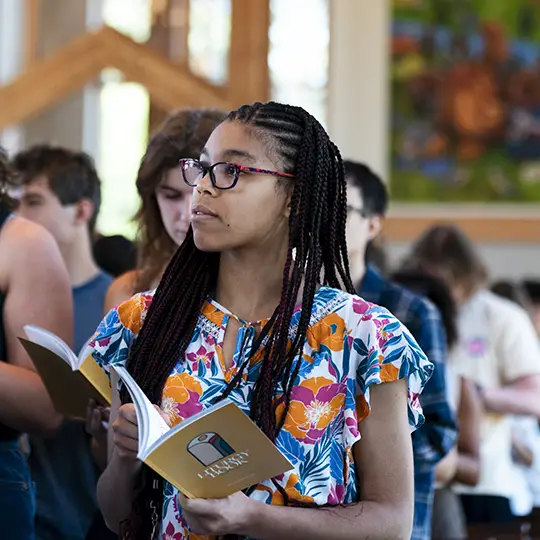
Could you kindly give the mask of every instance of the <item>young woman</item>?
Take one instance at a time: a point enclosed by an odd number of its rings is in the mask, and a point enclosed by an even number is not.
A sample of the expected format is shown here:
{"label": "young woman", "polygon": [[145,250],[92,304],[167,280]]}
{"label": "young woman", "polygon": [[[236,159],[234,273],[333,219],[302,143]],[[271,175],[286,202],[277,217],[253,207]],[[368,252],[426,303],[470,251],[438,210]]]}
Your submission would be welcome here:
{"label": "young woman", "polygon": [[155,538],[193,539],[205,535],[233,535],[261,539],[317,539],[410,538],[413,509],[413,477],[410,433],[423,419],[417,398],[433,368],[408,332],[390,313],[355,296],[348,267],[345,237],[347,208],[345,179],[340,153],[319,123],[301,108],[272,103],[241,106],[213,131],[199,160],[181,159],[183,178],[193,188],[192,225],[155,293],[139,294],[109,313],[93,338],[94,356],[103,367],[125,363],[143,390],[173,425],[227,396],[243,409],[292,461],[295,470],[220,500],[187,500],[136,460],[137,436],[136,414],[123,389],[112,405],[111,453],[109,463],[100,481],[98,495],[106,521],[113,530],[125,530],[127,538]]}
{"label": "young woman", "polygon": [[35,496],[21,437],[22,432],[44,436],[55,432],[62,420],[54,409],[47,392],[30,359],[18,340],[18,336],[24,336],[23,325],[30,324],[41,326],[57,334],[69,344],[73,341],[73,314],[70,281],[59,250],[53,238],[40,226],[12,215],[15,204],[8,195],[13,179],[8,166],[6,154],[0,148],[0,531],[3,538],[34,540]]}
{"label": "young woman", "polygon": [[138,172],[137,187],[141,202],[141,206],[137,216],[139,231],[139,263],[137,269],[126,273],[114,281],[110,287],[105,300],[106,312],[137,293],[155,288],[174,253],[183,241],[189,225],[192,188],[185,185],[178,163],[180,158],[198,158],[201,150],[213,130],[225,118],[225,113],[218,110],[209,110],[186,109],[177,112],[168,117],[151,139]]}

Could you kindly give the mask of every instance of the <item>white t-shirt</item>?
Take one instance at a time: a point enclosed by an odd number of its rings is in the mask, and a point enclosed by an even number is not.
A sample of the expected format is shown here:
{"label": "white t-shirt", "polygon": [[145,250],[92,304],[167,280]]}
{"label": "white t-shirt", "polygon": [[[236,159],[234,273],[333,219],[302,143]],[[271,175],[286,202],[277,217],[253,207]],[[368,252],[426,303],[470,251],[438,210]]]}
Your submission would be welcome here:
{"label": "white t-shirt", "polygon": [[[484,388],[496,388],[505,386],[524,376],[536,374],[540,374],[540,348],[535,330],[527,313],[519,306],[486,290],[476,293],[461,309],[458,318],[459,342],[452,352],[449,360],[465,377]],[[517,465],[513,463],[511,456],[511,416],[485,412],[481,422],[480,451],[481,468],[480,481],[476,487],[457,485],[456,490],[462,493],[489,495],[496,495],[511,498],[515,496],[513,479],[517,473]]]}

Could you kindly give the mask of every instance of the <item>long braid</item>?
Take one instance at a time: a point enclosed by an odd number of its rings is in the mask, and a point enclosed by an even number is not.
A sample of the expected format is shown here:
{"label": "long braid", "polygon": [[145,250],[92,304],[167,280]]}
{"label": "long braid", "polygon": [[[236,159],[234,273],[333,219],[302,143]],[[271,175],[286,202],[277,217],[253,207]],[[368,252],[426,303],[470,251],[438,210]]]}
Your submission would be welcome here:
{"label": "long braid", "polygon": [[[303,109],[270,102],[244,106],[228,115],[225,121],[242,123],[265,143],[281,165],[281,171],[294,174],[290,207],[288,251],[283,273],[281,298],[264,341],[262,362],[251,400],[251,417],[271,440],[275,441],[284,424],[291,403],[291,394],[301,366],[301,352],[311,320],[314,298],[320,283],[354,292],[349,272],[345,235],[346,209],[346,186],[341,156],[321,125]],[[193,334],[203,302],[216,283],[220,255],[205,253],[196,249],[191,230],[172,260],[157,290],[128,363],[129,370],[152,402],[160,403],[165,383],[178,361],[183,359]],[[162,512],[162,482],[152,471],[145,467],[141,476],[141,483],[126,530],[129,540],[149,539],[151,534],[153,507]],[[237,373],[223,394],[228,395],[242,380],[242,373]],[[297,324],[290,326],[297,302],[301,295],[301,306]],[[286,505],[290,503],[286,491],[275,481]],[[127,393],[123,390],[121,399],[128,400]]]}

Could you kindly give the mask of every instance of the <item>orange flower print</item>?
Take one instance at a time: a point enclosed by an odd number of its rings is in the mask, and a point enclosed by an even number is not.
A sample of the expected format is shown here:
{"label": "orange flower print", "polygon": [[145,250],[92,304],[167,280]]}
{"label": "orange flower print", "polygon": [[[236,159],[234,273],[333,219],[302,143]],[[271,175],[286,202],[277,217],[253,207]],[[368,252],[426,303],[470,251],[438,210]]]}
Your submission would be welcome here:
{"label": "orange flower print", "polygon": [[135,333],[139,333],[141,326],[143,317],[142,316],[148,308],[152,300],[152,296],[144,295],[136,295],[129,300],[119,305],[117,310],[120,321],[124,327]]}
{"label": "orange flower print", "polygon": [[200,399],[202,392],[201,384],[193,377],[187,373],[183,373],[172,375],[167,381],[164,390],[161,409],[169,416],[172,426],[200,412],[203,408]]}
{"label": "orange flower print", "polygon": [[[301,494],[299,490],[300,484],[298,476],[293,473],[289,476],[285,489],[290,501],[293,501],[307,503],[313,503],[314,499],[309,496]],[[267,504],[282,506],[284,505],[284,498],[280,491],[274,488],[271,488],[263,484],[259,484],[256,488],[256,491],[265,491],[268,495]],[[281,475],[275,479],[281,481],[282,481],[285,475]]]}
{"label": "orange flower print", "polygon": [[339,352],[343,350],[344,346],[344,340],[346,332],[344,320],[336,313],[332,313],[308,329],[307,336],[308,343],[311,348],[315,350],[319,350],[321,346],[327,346],[331,351]]}
{"label": "orange flower print", "polygon": [[385,359],[384,355],[379,355],[380,370],[380,374],[381,382],[385,383],[388,382],[393,382],[399,380],[399,368],[392,363],[391,362],[383,363]]}
{"label": "orange flower print", "polygon": [[[344,404],[346,388],[345,384],[336,383],[323,377],[315,377],[306,380],[292,390],[289,410],[284,427],[295,438],[307,444],[314,444],[322,435],[324,431],[333,419],[338,415]],[[284,407],[283,403],[277,410],[277,415],[282,414]]]}
{"label": "orange flower print", "polygon": [[[312,503],[315,501],[312,497],[301,494],[298,488],[300,487],[300,483],[299,479],[297,475],[293,473],[288,477],[287,483],[285,487],[285,491],[292,502]],[[284,506],[284,500],[283,496],[280,491],[276,489],[272,495],[272,500],[271,504],[273,505]]]}

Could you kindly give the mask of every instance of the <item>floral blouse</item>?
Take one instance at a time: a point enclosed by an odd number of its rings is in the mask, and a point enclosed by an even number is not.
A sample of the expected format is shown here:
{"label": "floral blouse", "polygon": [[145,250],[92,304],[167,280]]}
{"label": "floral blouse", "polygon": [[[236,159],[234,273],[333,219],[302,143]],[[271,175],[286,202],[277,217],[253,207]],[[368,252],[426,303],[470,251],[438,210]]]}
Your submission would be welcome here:
{"label": "floral blouse", "polygon": [[[409,395],[409,422],[412,431],[424,421],[418,397],[431,374],[433,367],[406,328],[385,309],[366,302],[360,298],[329,287],[321,287],[316,294],[309,328],[304,345],[298,378],[292,392],[290,409],[283,428],[276,442],[277,446],[294,466],[294,470],[275,479],[286,491],[290,499],[314,503],[319,505],[357,502],[356,475],[352,447],[361,437],[361,422],[370,412],[370,386],[408,377]],[[241,320],[209,298],[203,305],[196,328],[184,359],[179,359],[164,388],[162,408],[169,416],[173,425],[211,405],[223,391],[243,361],[242,355],[250,351],[256,333],[255,328],[268,322],[249,323]],[[124,365],[153,297],[153,293],[137,295],[110,312],[100,325],[91,343],[96,361],[107,371],[110,365]],[[161,533],[162,540],[179,540],[200,538],[190,532],[177,502],[177,490],[166,482],[164,489],[164,500]],[[250,396],[259,372],[261,353],[254,356],[241,384],[229,397],[249,415]],[[241,323],[231,369],[225,367],[222,346],[228,322],[232,317]],[[254,499],[270,504],[283,504],[283,497],[270,480],[258,485],[251,495]],[[292,324],[297,323],[301,311],[297,307]]]}

